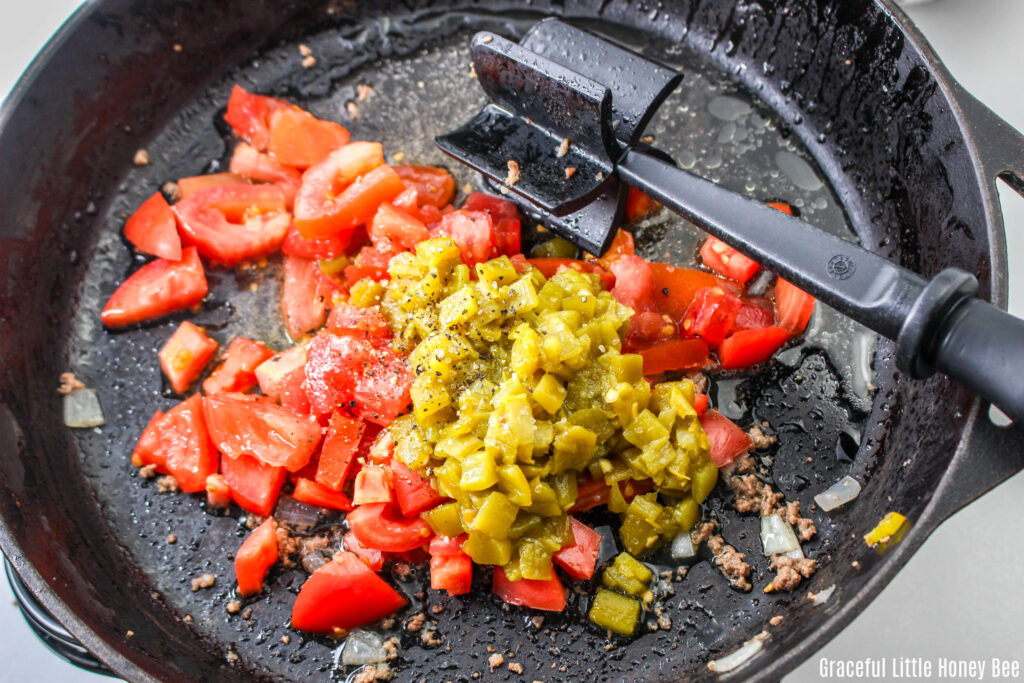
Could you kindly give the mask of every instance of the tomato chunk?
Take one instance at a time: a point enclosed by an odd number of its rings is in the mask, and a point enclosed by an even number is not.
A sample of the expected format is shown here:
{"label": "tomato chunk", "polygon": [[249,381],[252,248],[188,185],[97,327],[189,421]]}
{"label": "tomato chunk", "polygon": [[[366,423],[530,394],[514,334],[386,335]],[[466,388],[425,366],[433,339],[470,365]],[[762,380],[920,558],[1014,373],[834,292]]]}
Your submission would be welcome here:
{"label": "tomato chunk", "polygon": [[815,307],[815,298],[783,279],[778,277],[775,286],[775,302],[777,321],[776,325],[794,335],[798,335],[805,330]]}
{"label": "tomato chunk", "polygon": [[549,279],[558,273],[567,270],[573,270],[584,273],[594,273],[598,275],[605,289],[611,289],[615,283],[615,276],[597,263],[574,259],[550,257],[528,259],[529,263],[536,268]]}
{"label": "tomato chunk", "polygon": [[182,249],[175,218],[170,206],[160,192],[156,192],[143,203],[127,221],[124,228],[125,238],[144,253],[174,261],[181,260]]}
{"label": "tomato chunk", "polygon": [[409,517],[433,508],[444,502],[446,498],[435,491],[428,481],[424,480],[420,475],[396,459],[391,460],[392,479],[397,501],[403,515]]}
{"label": "tomato chunk", "polygon": [[752,297],[743,297],[741,307],[737,314],[733,327],[734,331],[765,328],[774,324],[774,311],[771,303],[763,299]]}
{"label": "tomato chunk", "polygon": [[105,305],[100,316],[103,324],[109,327],[122,327],[154,319],[201,303],[208,290],[207,280],[196,249],[191,247],[183,249],[181,261],[158,259],[143,266],[124,281],[111,296]]}
{"label": "tomato chunk", "polygon": [[372,342],[390,339],[392,335],[388,322],[376,307],[362,308],[343,303],[338,303],[332,309],[327,320],[327,328],[336,334],[349,334],[359,337],[364,337]]}
{"label": "tomato chunk", "polygon": [[650,266],[654,277],[654,309],[668,315],[676,322],[682,321],[698,290],[707,287],[718,287],[731,294],[739,294],[741,289],[736,285],[706,272],[693,269],[675,267],[664,263],[652,262]]}
{"label": "tomato chunk", "polygon": [[174,477],[183,492],[197,492],[205,490],[207,477],[216,472],[218,456],[208,432],[202,409],[202,398],[197,394],[175,406],[165,414],[157,413],[144,431],[132,455],[133,463],[140,465],[154,465],[160,473],[168,473]]}
{"label": "tomato chunk", "polygon": [[736,318],[743,304],[739,297],[729,294],[718,288],[701,288],[696,294],[682,322],[682,327],[685,333],[701,337],[709,344],[717,345],[732,331]]}
{"label": "tomato chunk", "polygon": [[734,332],[721,343],[717,351],[721,367],[725,369],[740,369],[750,367],[767,360],[790,338],[790,334],[787,330],[774,326],[766,328]]}
{"label": "tomato chunk", "polygon": [[371,623],[388,615],[406,605],[407,601],[354,555],[346,552],[318,568],[302,586],[292,611],[292,626],[298,630],[321,633],[331,633],[337,630],[348,630]]}
{"label": "tomato chunk", "polygon": [[709,399],[708,395],[699,393],[695,395],[693,406],[698,415],[699,416],[704,414],[709,409]]}
{"label": "tomato chunk", "polygon": [[632,223],[646,217],[655,211],[658,207],[654,200],[641,191],[633,187],[629,187],[625,211],[625,218],[627,222]]}
{"label": "tomato chunk", "polygon": [[671,339],[636,351],[643,357],[644,375],[655,375],[666,371],[699,369],[705,366],[709,359],[709,348],[706,341],[699,339]]}
{"label": "tomato chunk", "polygon": [[521,253],[521,226],[519,212],[514,202],[484,193],[474,192],[467,197],[461,208],[465,210],[486,212],[490,215],[494,229],[496,251],[500,254],[511,256]]}
{"label": "tomato chunk", "polygon": [[383,552],[379,550],[365,547],[361,545],[353,533],[350,531],[343,536],[343,544],[345,548],[356,555],[373,571],[378,572],[383,568]]}
{"label": "tomato chunk", "polygon": [[240,174],[226,172],[222,173],[208,174],[181,178],[177,180],[177,184],[179,192],[179,199],[183,199],[209,188],[218,186],[248,184],[248,179]]}
{"label": "tomato chunk", "polygon": [[406,518],[400,517],[388,503],[375,503],[357,507],[349,513],[346,518],[355,536],[363,546],[390,552],[403,552],[422,546],[428,542],[433,533],[426,521],[418,517]]}
{"label": "tomato chunk", "polygon": [[270,116],[273,111],[292,108],[291,104],[275,98],[247,93],[241,86],[235,84],[229,98],[224,118],[238,136],[250,143],[260,151],[265,151],[270,141]]}
{"label": "tomato chunk", "polygon": [[233,392],[245,393],[257,385],[257,379],[255,374],[256,368],[275,354],[262,343],[238,336],[229,345],[225,352],[223,363],[203,382],[202,388],[206,394]]}
{"label": "tomato chunk", "polygon": [[406,250],[411,250],[420,242],[428,238],[429,234],[424,224],[417,218],[397,208],[389,202],[383,202],[375,214],[369,230],[370,237],[376,247],[385,251]]}
{"label": "tomato chunk", "polygon": [[263,516],[268,516],[272,513],[287,475],[287,471],[282,467],[271,466],[251,456],[241,455],[235,458],[225,456],[221,457],[221,470],[230,491],[232,500],[246,511]]}
{"label": "tomato chunk", "polygon": [[551,579],[541,580],[521,579],[517,581],[509,580],[502,568],[497,566],[494,568],[492,592],[509,604],[524,606],[547,611],[562,611],[566,606],[566,591],[558,577],[553,573]]}
{"label": "tomato chunk", "polygon": [[417,193],[419,203],[431,205],[439,208],[449,203],[454,195],[455,191],[455,180],[445,169],[438,167],[414,165],[401,165],[393,167],[397,174],[401,177],[407,188],[414,188]]}
{"label": "tomato chunk", "polygon": [[319,119],[305,111],[295,107],[274,111],[270,116],[270,122],[268,151],[280,164],[300,168],[307,168],[321,161],[329,155],[349,142],[349,132],[339,124]]}
{"label": "tomato chunk", "polygon": [[608,250],[597,260],[607,269],[611,266],[609,265],[621,256],[631,256],[635,255],[635,245],[633,235],[627,231],[619,228]]}
{"label": "tomato chunk", "polygon": [[[273,400],[280,400],[282,404],[289,405],[285,398],[288,392],[296,387],[304,400],[305,394],[301,387],[305,377],[304,368],[307,356],[306,346],[298,345],[272,356],[257,367],[254,373],[262,393]],[[307,412],[307,410],[296,409],[300,412]]]}
{"label": "tomato chunk", "polygon": [[467,536],[454,538],[435,536],[429,546],[431,588],[435,590],[446,590],[451,595],[460,595],[468,593],[471,589],[472,579],[472,559],[460,549]]}
{"label": "tomato chunk", "polygon": [[296,482],[292,497],[301,502],[330,509],[346,512],[352,509],[352,501],[343,493],[329,489],[310,479],[300,477]]}
{"label": "tomato chunk", "polygon": [[254,529],[244,541],[235,555],[234,565],[239,595],[243,597],[256,594],[262,591],[265,577],[268,571],[279,559],[277,537],[277,524],[271,516]]}
{"label": "tomato chunk", "polygon": [[718,273],[744,284],[759,270],[760,266],[754,261],[737,250],[713,236],[709,236],[700,250],[700,254],[705,266]]}
{"label": "tomato chunk", "polygon": [[163,346],[158,353],[161,368],[176,393],[183,394],[198,377],[218,349],[218,343],[208,336],[205,330],[188,321],[183,321]]}
{"label": "tomato chunk", "polygon": [[600,549],[601,535],[574,517],[570,517],[574,539],[573,544],[562,548],[552,556],[553,561],[574,579],[581,580],[591,579],[594,573]]}
{"label": "tomato chunk", "polygon": [[385,503],[391,502],[393,486],[391,474],[388,469],[380,465],[367,465],[363,466],[356,475],[353,492],[353,504],[358,505]]}
{"label": "tomato chunk", "polygon": [[331,417],[321,451],[318,468],[315,477],[317,482],[330,489],[340,491],[348,478],[352,463],[365,431],[365,422],[350,418],[336,411]]}
{"label": "tomato chunk", "polygon": [[283,267],[283,284],[281,292],[281,311],[287,333],[293,339],[299,339],[305,334],[321,327],[327,319],[327,302],[320,285],[321,272],[316,261],[295,256],[285,255]]}
{"label": "tomato chunk", "polygon": [[203,407],[210,433],[219,451],[230,459],[246,455],[253,456],[269,465],[283,467],[290,471],[299,470],[309,461],[321,438],[321,429],[315,418],[300,414],[286,407],[278,405],[267,397],[235,393],[223,393],[204,397]]}
{"label": "tomato chunk", "polygon": [[472,268],[473,265],[489,260],[493,257],[496,247],[496,241],[493,223],[490,214],[482,211],[475,211],[460,209],[443,217],[440,229],[441,233],[450,237],[461,251],[463,261]]}
{"label": "tomato chunk", "polygon": [[199,249],[199,253],[213,261],[229,267],[244,261],[268,255],[280,247],[290,224],[290,218],[285,208],[285,196],[281,188],[274,185],[224,185],[207,188],[187,197],[175,205],[173,209],[179,220],[184,238]]}
{"label": "tomato chunk", "polygon": [[700,418],[701,425],[708,437],[710,444],[710,458],[720,467],[724,467],[730,463],[736,458],[748,452],[753,443],[747,433],[726,417],[715,410],[707,410]]}
{"label": "tomato chunk", "polygon": [[621,303],[631,308],[636,312],[651,310],[654,305],[655,283],[654,271],[649,263],[639,256],[622,254],[608,266],[615,277],[615,284],[610,293]]}

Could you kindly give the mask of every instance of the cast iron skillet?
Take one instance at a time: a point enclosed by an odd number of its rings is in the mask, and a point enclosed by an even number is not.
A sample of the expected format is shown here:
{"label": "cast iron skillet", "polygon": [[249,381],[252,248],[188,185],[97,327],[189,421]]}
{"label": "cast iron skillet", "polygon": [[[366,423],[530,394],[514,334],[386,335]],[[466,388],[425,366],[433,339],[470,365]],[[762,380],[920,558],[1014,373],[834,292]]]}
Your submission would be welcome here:
{"label": "cast iron skillet", "polygon": [[[511,36],[535,18],[551,13],[694,54],[728,73],[773,108],[819,163],[863,243],[927,276],[953,265],[973,271],[990,300],[1006,305],[1006,253],[994,181],[998,175],[1024,193],[1024,140],[956,84],[903,15],[886,1],[693,0],[666,4],[538,0],[528,5],[481,2],[234,1],[161,3],[103,0],[85,6],[44,50],[6,103],[0,121],[0,275],[0,546],[33,594],[86,646],[117,673],[132,680],[234,680],[326,677],[333,668],[331,640],[292,633],[289,644],[280,642],[301,571],[278,572],[275,589],[254,601],[249,621],[224,612],[232,575],[227,555],[245,532],[236,519],[204,512],[197,497],[161,496],[133,476],[126,454],[154,408],[167,405],[152,356],[179,318],[115,335],[99,328],[97,306],[136,264],[118,235],[122,216],[167,179],[213,169],[225,153],[226,132],[211,126],[232,82],[299,101],[334,119],[362,74],[386,83],[377,95],[406,102],[401,121],[366,121],[353,129],[390,147],[412,139],[427,141],[472,110],[454,111],[467,82],[409,57],[422,48],[465,50],[465,36],[482,27]],[[486,667],[487,645],[516,653],[526,680],[593,676],[599,679],[711,678],[705,662],[737,648],[779,613],[786,617],[757,658],[735,675],[776,680],[817,649],[865,607],[941,520],[1023,467],[1020,433],[995,428],[971,394],[938,375],[925,382],[903,381],[893,367],[893,345],[881,341],[873,358],[877,392],[868,412],[852,409],[828,357],[812,349],[740,387],[754,415],[784,432],[770,472],[782,492],[809,507],[813,494],[848,472],[864,483],[864,494],[845,511],[814,515],[821,533],[805,550],[822,564],[808,589],[838,588],[827,604],[815,608],[804,593],[763,595],[769,575],[759,565],[752,594],[735,593],[706,561],[696,564],[671,601],[672,626],[605,652],[605,639],[571,616],[586,609],[585,598],[572,596],[568,619],[551,618],[538,630],[521,610],[502,610],[483,585],[472,599],[414,598],[415,609],[444,604],[434,619],[445,644],[430,649],[414,634],[403,635],[401,679],[464,680]],[[241,329],[274,337],[276,327],[260,306],[273,305],[274,286],[259,276],[222,273],[199,319],[224,338]],[[109,424],[97,432],[73,433],[62,426],[56,378],[69,367],[99,392]],[[891,508],[905,514],[913,525],[892,551],[877,555],[857,538]],[[760,555],[756,518],[740,518],[715,502],[726,537],[750,557]],[[212,592],[193,594],[188,579],[207,570],[221,577]],[[301,70],[294,44],[311,44],[319,67]],[[133,169],[132,155],[147,145],[154,164]],[[422,589],[422,575],[400,585],[410,595]],[[426,144],[409,158],[432,158]],[[428,93],[404,101],[418,86]],[[172,530],[180,542],[163,543]]]}

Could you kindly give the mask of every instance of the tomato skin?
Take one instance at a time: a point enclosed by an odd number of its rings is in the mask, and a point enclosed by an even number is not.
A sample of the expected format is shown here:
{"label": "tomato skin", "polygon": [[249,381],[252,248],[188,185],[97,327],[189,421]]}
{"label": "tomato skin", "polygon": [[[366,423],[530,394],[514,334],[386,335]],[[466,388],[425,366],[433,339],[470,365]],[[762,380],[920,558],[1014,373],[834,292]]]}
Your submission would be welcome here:
{"label": "tomato skin", "polygon": [[740,369],[747,368],[767,360],[783,345],[790,339],[790,333],[776,326],[772,326],[767,328],[735,332],[725,339],[719,346],[717,350],[720,364],[723,369]]}
{"label": "tomato skin", "polygon": [[184,238],[199,249],[199,253],[217,263],[230,267],[244,261],[264,256],[277,251],[283,241],[290,224],[290,218],[285,209],[286,200],[281,188],[274,185],[221,185],[207,188],[191,195],[176,204],[173,209],[179,221]]}
{"label": "tomato skin", "polygon": [[333,152],[349,143],[349,132],[339,124],[319,119],[295,106],[271,112],[270,117],[268,153],[281,164],[298,168],[307,168],[321,161]]}
{"label": "tomato skin", "polygon": [[433,533],[426,521],[418,517],[401,518],[389,503],[375,503],[358,506],[348,514],[346,518],[352,531],[362,546],[389,552],[403,552],[418,548],[428,542]]}
{"label": "tomato skin", "polygon": [[223,362],[203,383],[202,387],[206,395],[227,392],[245,393],[257,385],[257,379],[255,373],[256,368],[275,354],[262,343],[238,336],[229,345],[225,352]]}
{"label": "tomato skin", "polygon": [[415,165],[398,165],[393,168],[402,179],[406,187],[416,189],[419,203],[434,206],[439,208],[449,203],[453,198],[455,191],[455,179],[444,169],[439,167]]}
{"label": "tomato skin", "polygon": [[366,428],[364,421],[350,418],[336,411],[331,417],[323,444],[315,478],[318,483],[332,490],[340,491],[348,478],[350,468]]}
{"label": "tomato skin", "polygon": [[175,218],[170,206],[160,192],[156,192],[143,203],[127,221],[124,227],[125,238],[143,253],[174,261],[181,260],[182,248]]}
{"label": "tomato skin", "polygon": [[574,259],[550,257],[528,259],[529,263],[536,268],[549,279],[559,272],[569,269],[584,273],[594,273],[598,275],[605,289],[611,289],[615,283],[615,276],[597,263]]}
{"label": "tomato skin", "polygon": [[460,209],[442,217],[440,232],[451,238],[461,251],[463,261],[472,268],[476,264],[489,260],[493,257],[496,247],[496,238],[493,224],[490,214],[482,211]]}
{"label": "tomato skin", "polygon": [[429,483],[418,474],[396,459],[391,459],[392,480],[398,505],[403,515],[409,517],[433,508],[448,500],[436,492]]}
{"label": "tomato skin", "polygon": [[397,208],[389,202],[383,202],[378,209],[369,228],[370,237],[376,247],[384,251],[407,250],[413,249],[420,242],[430,237],[424,224],[417,218]]}
{"label": "tomato skin", "polygon": [[636,351],[643,357],[644,374],[648,376],[675,370],[692,370],[704,367],[709,362],[709,348],[707,342],[701,339],[670,339]]}
{"label": "tomato skin", "polygon": [[704,414],[709,408],[709,399],[708,395],[699,393],[695,395],[693,406],[698,415],[699,416]]}
{"label": "tomato skin", "polygon": [[158,259],[143,266],[124,281],[111,296],[100,313],[101,321],[108,327],[122,327],[154,319],[201,303],[208,290],[205,274],[196,249],[190,247],[183,250],[181,261]]}
{"label": "tomato skin", "polygon": [[292,108],[291,104],[275,98],[247,93],[240,85],[233,86],[224,117],[237,136],[247,141],[260,151],[265,151],[270,141],[270,116],[273,111]]}
{"label": "tomato skin", "polygon": [[558,577],[552,572],[552,579],[544,580],[521,579],[517,581],[510,581],[501,567],[497,565],[494,569],[492,592],[508,604],[530,607],[534,609],[559,612],[566,608],[566,591]]}
{"label": "tomato skin", "polygon": [[408,602],[353,554],[345,551],[316,570],[302,586],[293,607],[291,622],[293,627],[302,631],[321,633],[332,633],[339,629],[348,630],[374,622],[405,606]]}
{"label": "tomato skin", "polygon": [[246,511],[263,516],[268,516],[272,513],[287,475],[287,471],[282,467],[270,466],[254,457],[241,455],[236,458],[221,456],[221,471],[230,490],[232,500]]}
{"label": "tomato skin", "polygon": [[343,535],[343,542],[344,548],[355,554],[361,560],[373,571],[378,572],[383,568],[383,552],[379,550],[365,547],[361,545],[353,533],[350,531]]}
{"label": "tomato skin", "polygon": [[570,516],[574,540],[573,544],[562,548],[552,556],[552,560],[566,572],[572,578],[578,580],[589,580],[593,575],[595,570],[601,543],[601,535],[575,518]]}
{"label": "tomato skin", "polygon": [[737,250],[713,236],[709,236],[701,248],[700,253],[704,265],[715,272],[744,284],[759,270],[760,266],[754,261]]}
{"label": "tomato skin", "polygon": [[710,457],[720,468],[729,464],[736,458],[748,452],[752,445],[752,441],[747,433],[726,417],[714,409],[707,411],[699,417],[701,425],[708,437],[710,444]]}
{"label": "tomato skin", "polygon": [[205,490],[207,477],[217,471],[217,453],[210,438],[202,410],[201,397],[197,394],[178,404],[166,413],[156,413],[143,433],[132,455],[133,463],[140,465],[154,464],[159,472],[169,474],[174,477],[182,491],[191,493]]}
{"label": "tomato skin", "polygon": [[436,536],[431,541],[429,547],[431,588],[435,590],[447,590],[450,596],[467,594],[471,590],[472,580],[472,559],[461,550],[462,545],[467,537],[463,535],[455,538]]}
{"label": "tomato skin", "polygon": [[203,408],[212,439],[221,453],[229,458],[237,458],[244,455],[254,456],[268,465],[283,467],[290,471],[298,471],[309,461],[321,439],[321,428],[314,417],[300,414],[286,407],[278,405],[267,397],[236,393],[221,393],[203,398]]}
{"label": "tomato skin", "polygon": [[814,311],[816,301],[813,297],[782,278],[778,278],[775,285],[775,302],[777,321],[777,326],[796,336],[804,331]]}
{"label": "tomato skin", "polygon": [[169,381],[175,393],[184,394],[192,383],[197,379],[217,350],[218,344],[201,328],[188,321],[183,321],[159,351],[158,355],[162,371]]}
{"label": "tomato skin", "polygon": [[633,223],[648,216],[656,210],[657,206],[653,199],[641,191],[633,187],[629,187],[625,211],[625,220],[629,223]]}
{"label": "tomato skin", "polygon": [[[582,512],[608,503],[610,495],[610,486],[601,479],[595,479],[588,476],[578,482],[578,494],[577,499],[570,511],[574,512]],[[640,480],[630,479],[619,483],[620,490],[625,500],[629,502],[636,496],[653,490],[653,483],[650,479]]]}
{"label": "tomato skin", "polygon": [[234,566],[239,595],[243,597],[256,594],[262,591],[266,573],[279,559],[277,539],[277,524],[271,516],[252,531],[235,554]]}
{"label": "tomato skin", "polygon": [[681,324],[684,333],[700,337],[713,346],[721,343],[732,330],[738,313],[743,305],[739,297],[729,294],[718,288],[702,288],[696,294]]}
{"label": "tomato skin", "polygon": [[248,178],[235,173],[226,172],[179,178],[176,182],[179,192],[179,200],[184,199],[201,191],[212,187],[230,185],[249,184]]}
{"label": "tomato skin", "polygon": [[332,490],[310,479],[300,478],[296,481],[292,497],[301,502],[317,506],[345,512],[352,510],[353,506],[352,502],[344,493]]}
{"label": "tomato skin", "polygon": [[286,254],[283,265],[283,282],[280,305],[287,333],[291,339],[296,340],[308,332],[319,329],[327,319],[327,301],[319,286],[321,272],[316,261]]}
{"label": "tomato skin", "polygon": [[621,303],[632,308],[634,312],[638,312],[650,310],[654,307],[655,282],[654,273],[650,264],[639,256],[631,255],[622,255],[608,265],[615,278],[615,285],[611,290],[611,294]]}

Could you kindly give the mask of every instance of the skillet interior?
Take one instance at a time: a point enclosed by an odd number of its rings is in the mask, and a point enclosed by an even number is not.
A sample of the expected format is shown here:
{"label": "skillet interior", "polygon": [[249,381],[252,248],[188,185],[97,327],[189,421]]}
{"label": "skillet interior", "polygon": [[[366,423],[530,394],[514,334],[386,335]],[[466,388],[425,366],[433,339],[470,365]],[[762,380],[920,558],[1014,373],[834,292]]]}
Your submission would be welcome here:
{"label": "skillet interior", "polygon": [[[417,160],[436,158],[428,139],[466,116],[471,80],[404,56],[426,46],[433,55],[464,47],[467,31],[485,27],[511,36],[537,15],[517,10],[498,18],[489,2],[448,14],[440,4],[347,3],[181,4],[173,8],[123,1],[97,5],[65,44],[5,127],[0,156],[9,172],[0,177],[0,197],[10,219],[3,231],[2,354],[2,512],[12,539],[56,594],[115,655],[122,672],[139,678],[143,671],[168,679],[305,677],[332,669],[331,641],[293,635],[287,646],[279,642],[292,598],[279,589],[253,604],[252,625],[223,611],[232,572],[227,556],[243,533],[236,521],[203,513],[195,498],[158,496],[129,477],[127,454],[153,409],[166,405],[152,357],[177,320],[113,336],[101,331],[93,311],[134,265],[118,235],[122,212],[129,211],[164,180],[205,170],[225,153],[224,132],[210,127],[232,81],[305,103],[315,112],[335,119],[357,80],[408,84],[375,94],[409,103],[392,128],[372,117],[372,99],[353,130]],[[492,600],[447,600],[437,628],[453,649],[424,653],[410,638],[405,676],[460,679],[486,669],[486,644],[514,651],[530,681],[596,672],[608,678],[700,677],[708,658],[731,651],[780,613],[788,626],[773,636],[764,655],[744,673],[790,653],[782,667],[794,666],[796,646],[823,626],[831,611],[861,592],[882,561],[848,534],[868,529],[887,509],[896,508],[913,518],[925,507],[960,437],[970,397],[941,377],[917,384],[897,383],[889,343],[880,343],[875,361],[878,394],[869,415],[858,413],[826,357],[811,351],[745,388],[756,415],[785,432],[771,472],[784,493],[808,505],[813,494],[848,471],[865,483],[865,493],[848,512],[816,516],[822,535],[807,550],[823,564],[809,589],[840,586],[829,607],[812,608],[802,590],[790,595],[737,594],[704,562],[677,589],[676,602],[687,601],[673,627],[605,653],[603,637],[575,626],[538,633],[523,613],[502,611]],[[976,272],[987,292],[992,267],[980,188],[948,105],[918,52],[872,3],[822,2],[684,3],[660,11],[633,3],[533,5],[531,11],[553,11],[631,26],[700,54],[770,103],[817,158],[866,245],[927,275],[955,263]],[[225,338],[241,330],[269,338],[277,331],[259,306],[276,304],[272,283],[251,291],[225,273],[199,318]],[[99,433],[71,434],[61,426],[55,378],[69,367],[100,392],[109,424]],[[721,512],[726,537],[752,557],[760,553],[755,521]],[[849,422],[862,423],[862,445],[854,463],[834,447]],[[199,598],[188,589],[189,578],[206,570],[221,577],[212,594]],[[308,71],[299,68],[295,40],[311,45],[321,65]],[[133,170],[130,157],[140,145],[149,148],[154,164]],[[275,583],[297,590],[301,573],[280,574]],[[172,530],[181,540],[170,547],[162,541]],[[568,667],[565,673],[550,670],[552,660]]]}

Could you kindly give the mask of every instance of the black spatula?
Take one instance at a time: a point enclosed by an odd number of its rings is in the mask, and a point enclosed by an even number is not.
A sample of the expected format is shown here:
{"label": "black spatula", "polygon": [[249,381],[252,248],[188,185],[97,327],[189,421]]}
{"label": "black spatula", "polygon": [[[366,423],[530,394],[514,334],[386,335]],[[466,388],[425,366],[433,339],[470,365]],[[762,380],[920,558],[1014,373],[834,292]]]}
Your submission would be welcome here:
{"label": "black spatula", "polygon": [[938,370],[960,381],[1002,409],[1018,425],[1024,425],[1024,322],[974,296],[978,285],[974,275],[951,267],[929,281],[854,244],[671,165],[636,146],[646,123],[682,77],[678,73],[601,38],[551,18],[536,24],[518,45],[486,31],[475,36],[470,47],[478,82],[492,101],[465,125],[436,139],[440,149],[476,169],[547,214],[549,227],[583,248],[598,255],[606,249],[621,217],[627,186],[633,186],[851,318],[897,343],[897,367],[921,379]]}

